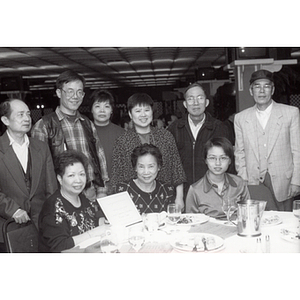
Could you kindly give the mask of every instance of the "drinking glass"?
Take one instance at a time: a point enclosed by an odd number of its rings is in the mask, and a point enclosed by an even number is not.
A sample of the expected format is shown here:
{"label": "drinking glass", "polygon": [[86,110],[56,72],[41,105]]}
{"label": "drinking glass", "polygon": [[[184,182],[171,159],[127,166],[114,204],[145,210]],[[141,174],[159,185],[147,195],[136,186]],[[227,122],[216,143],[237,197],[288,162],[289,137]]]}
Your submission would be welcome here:
{"label": "drinking glass", "polygon": [[235,199],[231,198],[223,198],[222,205],[222,209],[225,214],[226,214],[227,218],[227,222],[224,223],[226,224],[233,224],[230,218],[236,212],[238,207],[236,202]]}
{"label": "drinking glass", "polygon": [[142,248],[145,242],[144,226],[132,226],[129,230],[129,242],[134,250],[137,252]]}
{"label": "drinking glass", "polygon": [[174,224],[176,224],[180,219],[181,215],[181,211],[180,207],[176,204],[169,204],[167,208],[167,215],[169,220]]}
{"label": "drinking glass", "polygon": [[300,224],[300,200],[294,200],[293,205],[293,214],[299,219],[299,223],[298,228]]}
{"label": "drinking glass", "polygon": [[159,224],[159,218],[158,214],[154,213],[150,213],[143,215],[143,218],[144,224],[149,233],[156,232],[158,230]]}

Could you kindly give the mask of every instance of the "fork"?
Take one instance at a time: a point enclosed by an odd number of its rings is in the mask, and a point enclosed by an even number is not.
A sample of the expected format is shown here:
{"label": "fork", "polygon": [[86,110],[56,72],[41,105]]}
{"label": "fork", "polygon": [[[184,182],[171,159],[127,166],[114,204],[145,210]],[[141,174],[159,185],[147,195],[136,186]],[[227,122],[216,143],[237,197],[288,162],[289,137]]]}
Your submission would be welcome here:
{"label": "fork", "polygon": [[202,239],[202,242],[204,247],[204,251],[208,251],[206,239],[204,236]]}

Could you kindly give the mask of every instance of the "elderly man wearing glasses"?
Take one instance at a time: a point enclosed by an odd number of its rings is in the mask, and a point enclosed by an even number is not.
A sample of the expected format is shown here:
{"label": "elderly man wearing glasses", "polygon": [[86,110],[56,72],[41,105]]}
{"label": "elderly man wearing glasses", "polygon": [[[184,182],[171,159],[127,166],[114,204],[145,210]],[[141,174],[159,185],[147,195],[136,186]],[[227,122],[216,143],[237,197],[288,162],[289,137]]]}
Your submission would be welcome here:
{"label": "elderly man wearing glasses", "polygon": [[251,197],[265,197],[263,191],[270,195],[266,206],[266,210],[292,211],[293,198],[300,193],[300,121],[299,108],[275,102],[272,98],[275,90],[274,79],[273,73],[267,70],[261,69],[251,74],[249,91],[255,102],[255,105],[242,111],[235,116],[234,125],[236,137],[235,152],[235,160],[238,173],[248,184],[250,194],[254,192]]}
{"label": "elderly man wearing glasses", "polygon": [[[208,140],[214,137],[225,137],[230,139],[230,134],[226,126],[223,126],[222,122],[212,117],[209,113],[205,111],[207,106],[210,104],[203,86],[197,82],[187,87],[184,93],[185,100],[183,104],[187,111],[187,114],[181,119],[176,120],[167,128],[174,136],[176,143],[187,178],[187,183],[184,187],[184,193],[186,194],[190,185],[197,181],[205,175],[207,170],[208,169],[203,155],[204,145]],[[230,168],[229,172],[234,172],[234,168]]]}
{"label": "elderly man wearing glasses", "polygon": [[85,193],[89,199],[93,199],[106,195],[106,184],[108,177],[106,161],[104,151],[97,134],[97,132],[92,122],[85,116],[79,113],[78,109],[82,103],[85,93],[84,94],[85,79],[80,75],[72,71],[65,71],[56,79],[56,94],[60,100],[60,104],[53,113],[44,116],[32,127],[31,136],[48,143],[52,154],[53,159],[59,154],[66,150],[73,149],[81,152],[87,156],[89,162],[87,172],[88,178]]}

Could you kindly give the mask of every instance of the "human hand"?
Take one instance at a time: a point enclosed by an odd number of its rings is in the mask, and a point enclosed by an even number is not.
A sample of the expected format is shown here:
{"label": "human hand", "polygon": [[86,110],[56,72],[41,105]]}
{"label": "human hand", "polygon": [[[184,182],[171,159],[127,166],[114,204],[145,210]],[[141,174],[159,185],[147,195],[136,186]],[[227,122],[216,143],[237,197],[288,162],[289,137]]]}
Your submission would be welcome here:
{"label": "human hand", "polygon": [[103,235],[110,226],[108,225],[100,225],[89,231],[88,230],[90,237],[95,237]]}
{"label": "human hand", "polygon": [[184,209],[184,202],[182,198],[176,197],[175,202],[175,204],[177,204],[182,212]]}
{"label": "human hand", "polygon": [[300,186],[291,184],[289,188],[288,198],[292,198],[299,194],[300,194]]}
{"label": "human hand", "polygon": [[30,219],[30,218],[25,210],[19,209],[13,214],[12,218],[15,220],[16,223],[20,224],[28,222]]}

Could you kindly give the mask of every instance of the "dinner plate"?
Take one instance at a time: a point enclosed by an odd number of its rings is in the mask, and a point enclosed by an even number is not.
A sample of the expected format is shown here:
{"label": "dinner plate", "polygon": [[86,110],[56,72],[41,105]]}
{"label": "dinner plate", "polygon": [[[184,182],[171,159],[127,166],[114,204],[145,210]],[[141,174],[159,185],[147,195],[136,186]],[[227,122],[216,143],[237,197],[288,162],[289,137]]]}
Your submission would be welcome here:
{"label": "dinner plate", "polygon": [[282,223],[282,222],[281,218],[277,215],[272,215],[270,216],[263,216],[261,220],[261,226],[274,226]]}
{"label": "dinner plate", "polygon": [[[179,221],[178,220],[175,224],[179,226],[190,226],[198,224],[202,224],[208,222],[210,218],[210,217],[204,214],[181,214]],[[175,223],[171,222],[168,218],[166,219],[169,224],[173,224]]]}
{"label": "dinner plate", "polygon": [[290,227],[288,228],[282,228],[280,232],[280,236],[285,240],[291,242],[300,243],[300,228]]}
{"label": "dinner plate", "polygon": [[190,233],[183,235],[179,235],[176,237],[174,239],[171,243],[172,247],[180,251],[189,252],[193,252],[193,250],[195,246],[195,240],[196,242],[197,248],[197,252],[205,252],[204,245],[201,239],[205,238],[206,240],[207,249],[206,252],[211,252],[219,250],[224,244],[224,239],[216,235],[205,233]]}

